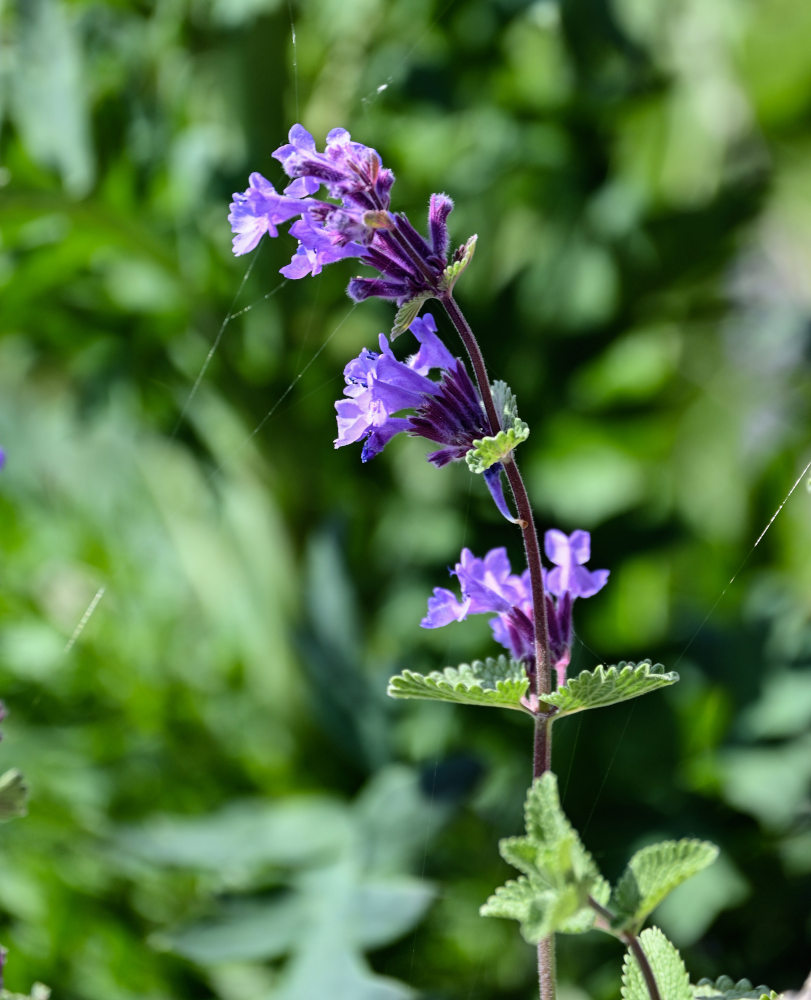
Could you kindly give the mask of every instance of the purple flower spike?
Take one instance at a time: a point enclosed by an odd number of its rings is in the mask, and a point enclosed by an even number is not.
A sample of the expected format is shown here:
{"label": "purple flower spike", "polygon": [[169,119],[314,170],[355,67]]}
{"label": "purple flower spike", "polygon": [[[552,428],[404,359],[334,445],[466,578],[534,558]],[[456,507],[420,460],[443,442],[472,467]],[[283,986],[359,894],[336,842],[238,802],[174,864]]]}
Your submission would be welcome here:
{"label": "purple flower spike", "polygon": [[[454,203],[444,194],[432,195],[429,211],[429,241],[424,238],[404,215],[390,212],[390,196],[395,174],[383,166],[378,152],[353,140],[344,128],[335,128],[328,134],[324,152],[318,152],[313,136],[299,123],[290,129],[289,142],[276,149],[273,154],[292,181],[280,195],[261,174],[251,174],[249,188],[243,193],[234,195],[229,220],[235,235],[232,248],[237,256],[253,250],[265,233],[275,238],[278,225],[300,215],[289,231],[300,243],[290,264],[280,270],[286,277],[294,279],[318,274],[323,266],[346,257],[356,257],[377,272],[377,277],[356,277],[349,283],[348,293],[356,302],[374,296],[395,301],[398,306],[413,299],[441,295],[445,289],[444,273],[448,258],[447,219]],[[322,187],[331,201],[314,197]]]}
{"label": "purple flower spike", "polygon": [[0,469],[4,468],[6,458],[5,451],[0,446]]}

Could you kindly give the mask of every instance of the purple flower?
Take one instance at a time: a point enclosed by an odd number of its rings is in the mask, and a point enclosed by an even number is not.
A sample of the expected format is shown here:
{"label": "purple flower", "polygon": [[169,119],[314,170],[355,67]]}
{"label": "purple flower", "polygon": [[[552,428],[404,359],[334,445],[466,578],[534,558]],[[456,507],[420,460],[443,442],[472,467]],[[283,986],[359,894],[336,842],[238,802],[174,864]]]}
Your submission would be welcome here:
{"label": "purple flower", "polygon": [[0,469],[4,468],[6,457],[4,449],[0,446]]}
{"label": "purple flower", "polygon": [[[461,590],[461,600],[449,589],[436,588],[428,602],[428,613],[421,623],[424,628],[437,628],[454,621],[462,621],[470,614],[493,613],[497,616],[489,621],[494,637],[516,659],[526,662],[531,676],[534,671],[534,643],[533,604],[528,569],[519,576],[512,574],[506,550],[497,547],[480,560],[467,549],[463,550],[461,559],[452,572],[458,579]],[[588,571],[584,566],[590,555],[590,534],[585,531],[575,531],[570,537],[555,529],[545,533],[544,545],[547,556],[555,565],[551,570],[543,568],[550,650],[559,686],[565,682],[572,641],[572,608],[575,598],[593,596],[606,584],[609,570]]]}
{"label": "purple flower", "polygon": [[235,235],[233,241],[233,251],[235,255],[241,255],[254,249],[265,232],[274,237],[278,235],[277,226],[301,213],[301,202],[296,198],[279,195],[272,184],[259,173],[253,172],[249,178],[249,188],[242,194],[234,194],[234,200],[231,205],[228,220]]}
{"label": "purple flower", "polygon": [[[378,152],[352,140],[346,129],[336,128],[328,134],[324,152],[318,152],[312,135],[299,124],[290,129],[289,142],[272,153],[292,180],[281,195],[260,173],[250,174],[250,187],[243,193],[234,194],[229,219],[234,234],[233,251],[237,256],[253,250],[265,233],[275,238],[278,224],[300,217],[288,230],[300,242],[290,264],[280,270],[286,277],[294,279],[318,274],[323,266],[347,257],[356,257],[379,272],[377,277],[351,279],[348,292],[357,302],[373,295],[395,300],[398,305],[419,296],[427,297],[440,291],[448,253],[447,218],[454,204],[445,194],[432,195],[429,208],[429,240],[424,239],[403,215],[390,212],[390,192],[395,179],[393,173],[382,165]],[[322,186],[333,202],[313,197]]]}
{"label": "purple flower", "polygon": [[397,432],[410,430],[410,418],[393,415],[404,410],[417,410],[429,398],[439,391],[439,384],[427,376],[432,369],[447,369],[454,364],[454,359],[437,335],[436,323],[430,313],[412,322],[410,330],[420,344],[419,351],[404,361],[396,360],[386,334],[379,335],[380,353],[364,348],[358,357],[347,364],[344,370],[345,385],[343,399],[336,402],[338,430],[335,448],[363,440],[362,462],[376,456]]}
{"label": "purple flower", "polygon": [[343,128],[332,129],[327,136],[325,152],[318,154],[313,136],[301,125],[297,123],[289,132],[289,142],[274,151],[273,156],[280,161],[286,174],[294,180],[285,193],[298,197],[313,195],[323,184],[331,197],[338,199],[345,198],[368,210],[388,208],[390,191],[394,181],[394,173],[382,167],[380,156],[374,149],[352,141],[349,133]]}
{"label": "purple flower", "polygon": [[420,623],[423,628],[437,628],[455,621],[461,621],[471,614],[497,614],[490,622],[495,639],[508,650],[515,659],[529,661],[534,659],[531,590],[528,570],[519,576],[512,573],[505,547],[491,550],[483,559],[475,557],[469,549],[463,549],[460,561],[451,572],[457,577],[461,590],[461,600],[450,590],[436,587],[428,603],[428,614]]}
{"label": "purple flower", "polygon": [[[445,446],[427,455],[428,460],[438,467],[464,458],[475,440],[492,434],[481,400],[462,361],[452,356],[438,336],[434,317],[428,313],[413,321],[409,328],[419,343],[419,351],[404,361],[396,359],[385,333],[379,336],[380,353],[365,349],[344,368],[344,398],[336,402],[338,433],[335,448],[363,440],[361,459],[365,462],[379,454],[392,437],[402,431]],[[501,465],[497,463],[484,472],[485,481],[498,508],[505,517],[512,519],[504,497],[501,481]],[[438,382],[428,376],[435,369],[442,373]]]}
{"label": "purple flower", "polygon": [[590,559],[590,533],[584,530],[577,530],[568,536],[556,529],[551,529],[544,534],[544,547],[547,557],[556,567],[547,573],[545,583],[547,590],[556,597],[562,597],[564,593],[569,593],[572,598],[592,596],[604,587],[610,574],[608,570],[588,571],[584,565]]}
{"label": "purple flower", "polygon": [[543,571],[546,592],[547,618],[551,654],[557,674],[559,686],[565,683],[567,667],[570,661],[573,635],[572,624],[572,609],[575,598],[586,598],[594,595],[605,586],[609,575],[608,569],[589,571],[583,566],[590,559],[590,533],[583,530],[578,530],[569,535],[552,528],[544,535],[544,547],[547,557],[554,565],[553,569]]}

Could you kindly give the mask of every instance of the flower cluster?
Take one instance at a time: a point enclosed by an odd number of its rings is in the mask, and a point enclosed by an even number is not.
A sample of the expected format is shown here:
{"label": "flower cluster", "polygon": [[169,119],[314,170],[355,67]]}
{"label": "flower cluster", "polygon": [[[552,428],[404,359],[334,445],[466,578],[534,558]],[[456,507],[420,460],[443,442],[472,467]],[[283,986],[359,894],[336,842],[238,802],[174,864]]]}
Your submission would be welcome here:
{"label": "flower cluster", "polygon": [[[473,441],[493,434],[480,397],[461,359],[453,357],[437,335],[437,326],[432,315],[428,313],[412,322],[409,329],[419,343],[419,350],[402,362],[397,359],[385,334],[381,333],[379,339],[380,353],[365,349],[344,368],[344,398],[336,402],[338,434],[335,448],[363,441],[361,457],[364,462],[376,456],[397,433],[404,432],[443,445],[441,449],[428,454],[427,459],[438,467],[463,459],[474,446]],[[504,495],[501,480],[502,464],[496,463],[484,471],[484,479],[499,510],[508,520],[512,520]],[[441,378],[438,382],[428,376],[434,370],[440,370]]]}
{"label": "flower cluster", "polygon": [[[296,218],[289,231],[299,242],[291,263],[280,270],[290,279],[319,274],[324,265],[352,256],[378,270],[378,278],[352,278],[347,293],[357,302],[373,296],[394,300],[398,305],[439,292],[448,256],[447,218],[454,204],[444,194],[432,194],[429,210],[429,240],[423,238],[403,214],[390,212],[390,193],[395,175],[383,166],[377,151],[352,140],[345,128],[335,128],[328,134],[324,153],[318,153],[313,136],[299,123],[290,130],[288,143],[273,151],[291,182],[280,194],[262,174],[251,173],[247,190],[234,194],[228,218],[234,234],[233,251],[237,256],[253,250],[265,234],[275,238],[278,225]],[[312,197],[323,185],[331,201]]]}
{"label": "flower cluster", "polygon": [[[461,601],[452,590],[436,587],[428,603],[428,613],[421,623],[423,628],[437,628],[455,621],[461,621],[471,614],[496,614],[490,622],[494,637],[515,659],[524,661],[531,669],[534,665],[534,642],[533,607],[529,570],[513,575],[505,548],[495,548],[481,560],[465,548],[452,573],[457,577],[461,590]],[[609,570],[587,570],[584,564],[590,559],[590,534],[582,529],[569,535],[554,529],[545,533],[544,546],[547,557],[553,564],[553,568],[543,570],[551,655],[559,686],[565,682],[572,644],[572,607],[575,599],[593,596],[606,585]]]}

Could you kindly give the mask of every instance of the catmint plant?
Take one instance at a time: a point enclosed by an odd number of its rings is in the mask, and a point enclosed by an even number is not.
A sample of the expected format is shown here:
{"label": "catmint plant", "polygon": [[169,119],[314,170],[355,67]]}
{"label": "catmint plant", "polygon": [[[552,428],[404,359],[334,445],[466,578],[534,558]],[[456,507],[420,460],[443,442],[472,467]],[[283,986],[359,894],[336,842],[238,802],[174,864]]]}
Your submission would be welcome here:
{"label": "catmint plant", "polygon": [[[346,292],[356,303],[372,296],[390,300],[397,308],[391,332],[379,334],[378,350],[364,349],[345,366],[343,397],[336,402],[338,447],[361,444],[361,461],[373,460],[399,433],[425,438],[438,446],[426,459],[437,467],[461,460],[484,481],[499,512],[520,530],[526,564],[515,573],[504,547],[478,555],[464,548],[452,572],[454,588],[435,587],[420,626],[432,630],[485,613],[502,654],[424,674],[406,670],[391,679],[388,690],[393,697],[430,699],[519,711],[532,725],[532,782],[525,801],[525,834],[500,841],[500,853],[520,874],[496,890],[481,909],[482,915],[515,919],[525,940],[537,949],[540,1000],[555,998],[555,934],[602,930],[626,948],[621,987],[623,1000],[691,1000],[777,997],[766,988],[726,979],[692,985],[679,953],[657,927],[642,928],[651,912],[677,886],[712,862],[719,852],[713,844],[693,839],[659,842],[634,853],[616,884],[609,884],[563,812],[552,766],[553,723],[572,715],[648,694],[678,681],[677,674],[649,661],[601,665],[568,677],[576,601],[597,596],[609,582],[608,569],[590,569],[591,541],[588,531],[548,529],[543,535],[544,561],[533,512],[514,453],[530,432],[519,416],[515,396],[503,381],[490,381],[480,347],[452,292],[472,258],[477,238],[473,235],[450,254],[448,220],[454,204],[445,193],[430,196],[425,236],[390,202],[395,178],[375,150],[352,140],[345,128],[332,129],[320,153],[311,134],[299,123],[290,130],[288,142],[273,153],[291,182],[280,192],[260,173],[251,173],[247,190],[234,195],[229,217],[237,256],[253,250],[265,235],[276,238],[283,223],[298,243],[291,261],[280,272],[291,280],[319,274],[323,267],[353,257],[373,273],[351,278]],[[439,303],[459,336],[467,364],[440,338],[433,314],[421,311],[429,299]],[[414,342],[414,351],[404,362],[395,357],[390,343],[405,332]]]}

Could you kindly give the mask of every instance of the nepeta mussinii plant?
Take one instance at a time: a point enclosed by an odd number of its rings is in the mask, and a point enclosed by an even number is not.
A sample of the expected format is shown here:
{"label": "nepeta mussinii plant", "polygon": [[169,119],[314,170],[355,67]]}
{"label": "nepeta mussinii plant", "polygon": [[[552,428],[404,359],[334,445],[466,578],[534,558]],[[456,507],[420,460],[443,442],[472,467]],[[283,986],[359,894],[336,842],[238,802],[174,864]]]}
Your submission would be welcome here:
{"label": "nepeta mussinii plant", "polygon": [[[473,474],[481,474],[499,511],[521,531],[527,566],[514,575],[504,548],[495,548],[480,558],[465,548],[454,570],[460,592],[435,587],[421,626],[435,629],[474,614],[489,614],[493,637],[507,653],[423,675],[406,669],[389,681],[392,697],[432,699],[521,711],[534,721],[533,781],[526,798],[526,834],[501,841],[501,854],[521,874],[499,888],[482,907],[482,915],[517,919],[523,937],[537,948],[540,998],[550,1000],[555,996],[554,935],[600,930],[618,938],[627,949],[622,972],[622,1000],[690,1000],[777,996],[766,989],[724,979],[692,985],[678,952],[657,927],[642,929],[647,917],[670,891],[714,860],[718,848],[698,840],[667,841],[638,850],[615,885],[608,884],[561,809],[551,758],[553,722],[568,715],[635,698],[676,682],[678,675],[648,661],[596,667],[568,679],[574,602],[596,595],[608,583],[608,569],[589,570],[590,533],[549,530],[544,534],[545,567],[530,502],[514,453],[530,431],[518,415],[516,399],[505,382],[490,382],[478,342],[454,299],[453,287],[473,257],[475,235],[449,254],[448,218],[454,204],[445,193],[430,196],[426,239],[402,213],[390,211],[390,197],[395,178],[374,149],[352,141],[346,129],[330,131],[323,153],[303,125],[294,125],[287,143],[273,153],[292,182],[280,193],[259,173],[251,173],[248,190],[234,195],[230,215],[235,255],[251,251],[265,234],[276,238],[279,224],[288,222],[299,247],[281,273],[292,280],[319,273],[323,266],[354,257],[376,273],[351,279],[346,292],[356,301],[379,296],[398,306],[390,338],[409,330],[419,346],[404,362],[396,359],[388,336],[379,334],[379,351],[364,350],[346,365],[344,396],[336,404],[338,431],[335,447],[362,442],[361,460],[371,460],[400,432],[425,438],[440,446],[426,457],[437,466],[464,459]],[[442,343],[431,313],[418,314],[429,299],[439,302],[459,335],[472,371]]]}

